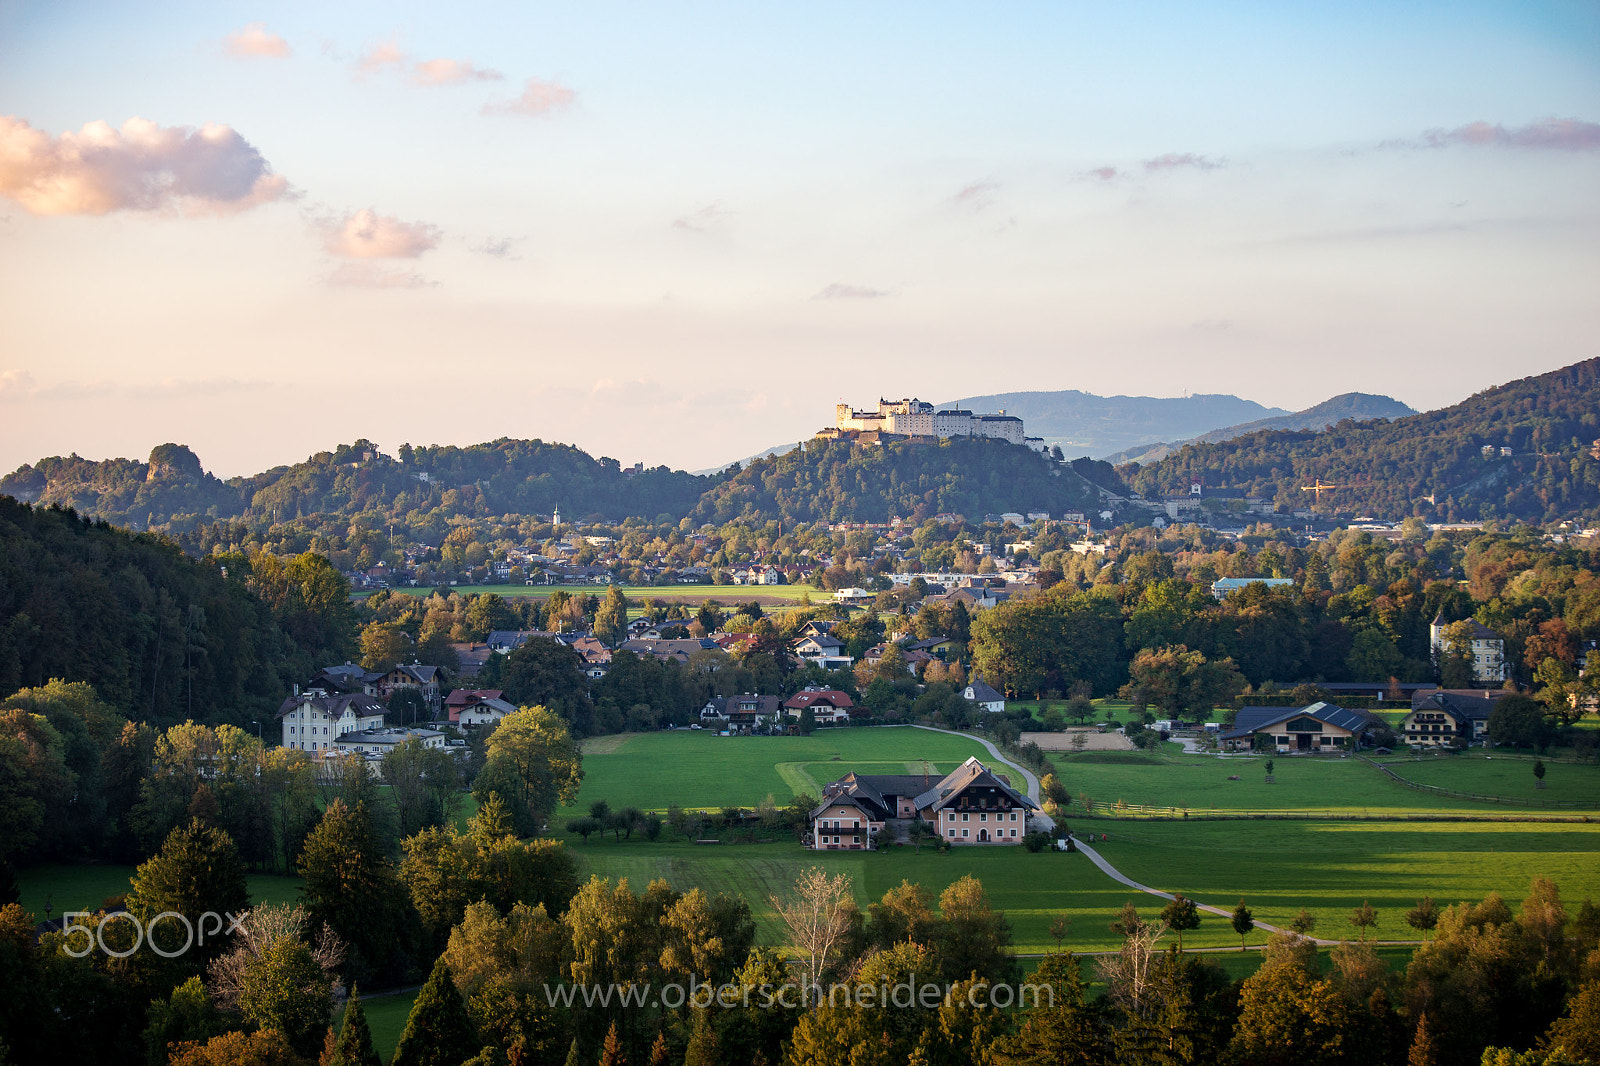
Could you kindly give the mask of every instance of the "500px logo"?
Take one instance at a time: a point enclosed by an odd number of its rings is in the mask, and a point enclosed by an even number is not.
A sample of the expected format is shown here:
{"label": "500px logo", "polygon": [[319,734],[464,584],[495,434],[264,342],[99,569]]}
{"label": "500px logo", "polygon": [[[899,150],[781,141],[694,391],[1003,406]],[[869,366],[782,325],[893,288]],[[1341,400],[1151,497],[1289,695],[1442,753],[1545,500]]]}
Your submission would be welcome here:
{"label": "500px logo", "polygon": [[[197,944],[204,945],[209,932],[215,940],[218,933],[227,936],[242,928],[242,916],[208,911],[200,915],[197,922],[192,922],[187,916],[171,911],[160,912],[144,924],[133,914],[126,911],[105,913],[96,926],[77,923],[74,918],[92,916],[93,912],[63,912],[64,951],[71,957],[80,958],[89,954],[98,946],[103,953],[115,958],[124,958],[133,954],[147,941],[151,950],[165,958],[175,958],[185,953]],[[124,950],[115,950],[107,945],[105,935],[106,924],[119,919],[131,923],[134,935],[133,944]],[[174,950],[163,949],[155,940],[156,928],[164,921],[182,924],[186,938],[182,946]],[[73,947],[72,936],[81,931],[88,939],[80,950]]]}

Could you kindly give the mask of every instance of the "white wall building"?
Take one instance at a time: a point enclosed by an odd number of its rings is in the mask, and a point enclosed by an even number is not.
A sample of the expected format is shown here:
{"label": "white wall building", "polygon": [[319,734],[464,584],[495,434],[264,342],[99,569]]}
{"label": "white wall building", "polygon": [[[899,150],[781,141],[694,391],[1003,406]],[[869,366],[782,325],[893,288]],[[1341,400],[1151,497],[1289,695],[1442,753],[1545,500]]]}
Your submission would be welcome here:
{"label": "white wall building", "polygon": [[855,409],[844,403],[836,404],[836,428],[842,431],[877,431],[914,436],[931,436],[943,439],[954,437],[980,437],[1000,439],[1021,445],[1025,439],[1023,420],[1002,411],[992,414],[978,414],[965,410],[935,410],[934,405],[914,398],[889,401],[880,398],[876,409]]}
{"label": "white wall building", "polygon": [[329,696],[320,689],[310,689],[306,693],[293,695],[282,704],[276,716],[282,727],[282,746],[309,752],[325,751],[336,746],[339,738],[347,733],[383,727],[386,708],[374,698],[361,693]]}

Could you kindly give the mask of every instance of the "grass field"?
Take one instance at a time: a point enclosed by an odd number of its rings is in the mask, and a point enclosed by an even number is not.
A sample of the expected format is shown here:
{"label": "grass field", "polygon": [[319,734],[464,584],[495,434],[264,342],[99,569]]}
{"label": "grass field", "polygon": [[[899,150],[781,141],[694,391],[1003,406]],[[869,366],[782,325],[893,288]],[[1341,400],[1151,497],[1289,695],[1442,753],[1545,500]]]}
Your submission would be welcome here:
{"label": "grass field", "polygon": [[[582,809],[602,798],[614,808],[625,806],[662,810],[674,803],[687,807],[756,806],[770,794],[781,807],[802,791],[818,796],[821,785],[851,770],[870,773],[922,773],[921,760],[930,760],[930,773],[942,776],[971,755],[988,756],[977,741],[914,728],[842,728],[818,730],[809,737],[719,737],[710,731],[674,730],[620,737],[593,738],[584,745],[584,783],[572,809]],[[563,824],[571,810],[557,817]]]}
{"label": "grass field", "polygon": [[1600,809],[1600,766],[1545,761],[1544,789],[1537,789],[1534,772],[1535,758],[1473,751],[1449,756],[1399,756],[1381,760],[1396,773],[1408,780],[1422,784],[1490,795],[1539,800],[1562,800],[1585,804],[1591,809]]}
{"label": "grass field", "polygon": [[1378,936],[1385,939],[1414,939],[1417,935],[1404,924],[1403,915],[1425,894],[1442,904],[1480,899],[1490,891],[1502,892],[1515,909],[1535,876],[1547,876],[1559,886],[1572,912],[1584,897],[1600,897],[1600,826],[1533,823],[1433,823],[1414,825],[1374,822],[1255,822],[1161,823],[1141,822],[1111,826],[1107,843],[1094,845],[1123,874],[1153,887],[1190,894],[1203,902],[1230,908],[1242,895],[1260,919],[1276,924],[1286,924],[1303,906],[1319,919],[1317,935],[1335,938],[1353,934],[1346,917],[1365,899],[1379,912]]}
{"label": "grass field", "polygon": [[[135,870],[134,866],[49,864],[24,869],[17,873],[21,906],[40,920],[46,919],[46,904],[50,909],[49,916],[59,917],[66,911],[93,911],[109,898],[127,893]],[[250,874],[248,878],[252,903],[294,903],[299,899],[300,878],[265,874]]]}
{"label": "grass field", "polygon": [[[362,1003],[372,1036],[374,1048],[386,1063],[390,1058],[408,1019],[410,1011],[418,993],[415,989],[401,992],[368,996],[363,994]],[[337,1017],[334,1021],[336,1031],[342,1021]]]}
{"label": "grass field", "polygon": [[[1163,752],[1058,754],[1053,757],[1061,780],[1077,801],[1087,792],[1101,814],[1117,803],[1187,809],[1196,816],[1213,810],[1265,812],[1323,812],[1333,814],[1394,814],[1456,811],[1507,814],[1526,813],[1526,808],[1466,800],[1409,789],[1359,759],[1275,757],[1273,784],[1265,782],[1265,755],[1225,758],[1172,754]],[[1570,800],[1588,805],[1575,811],[1600,811],[1600,766],[1565,764],[1549,767],[1546,790],[1535,793],[1530,762],[1477,757],[1403,758],[1394,763],[1396,772],[1411,780],[1460,790],[1515,797]]]}

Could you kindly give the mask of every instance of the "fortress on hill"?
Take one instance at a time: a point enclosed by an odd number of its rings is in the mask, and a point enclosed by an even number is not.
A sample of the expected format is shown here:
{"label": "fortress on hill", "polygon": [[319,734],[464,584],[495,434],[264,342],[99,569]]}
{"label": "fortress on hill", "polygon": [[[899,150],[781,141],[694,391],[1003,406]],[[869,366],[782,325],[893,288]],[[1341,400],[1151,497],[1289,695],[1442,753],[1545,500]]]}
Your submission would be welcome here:
{"label": "fortress on hill", "polygon": [[1025,437],[1023,420],[1002,411],[994,414],[978,414],[965,410],[936,410],[934,405],[914,398],[891,401],[879,399],[876,409],[856,409],[845,403],[836,404],[835,426],[822,431],[818,436],[835,437],[859,437],[864,434],[943,439],[954,437],[978,437],[998,439],[1043,450],[1043,439]]}

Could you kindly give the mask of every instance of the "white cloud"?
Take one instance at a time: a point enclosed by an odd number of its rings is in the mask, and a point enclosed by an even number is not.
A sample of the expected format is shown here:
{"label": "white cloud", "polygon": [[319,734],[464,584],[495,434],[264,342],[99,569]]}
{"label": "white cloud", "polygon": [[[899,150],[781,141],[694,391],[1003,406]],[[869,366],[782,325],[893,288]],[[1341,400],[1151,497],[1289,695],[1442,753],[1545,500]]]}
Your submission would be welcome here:
{"label": "white cloud", "polygon": [[482,112],[487,115],[507,114],[512,115],[543,116],[572,106],[576,99],[575,91],[554,81],[531,77],[525,83],[523,93],[516,99],[488,104],[483,107]]}
{"label": "white cloud", "polygon": [[707,205],[675,219],[672,224],[673,228],[702,233],[721,227],[728,217],[728,212],[724,210],[719,202]]}
{"label": "white cloud", "polygon": [[1202,170],[1213,170],[1224,166],[1222,162],[1214,161],[1205,156],[1191,153],[1169,153],[1144,161],[1143,166],[1149,171],[1171,170],[1185,168],[1192,168]]}
{"label": "white cloud", "polygon": [[181,210],[192,215],[237,211],[282,198],[290,192],[287,180],[275,175],[261,154],[228,125],[207,124],[201,127],[163,127],[139,117],[130,118],[119,131],[103,121],[90,122],[77,133],[67,132],[55,137],[14,116],[0,116],[0,192],[36,215],[100,215],[119,210]]}
{"label": "white cloud", "polygon": [[263,22],[254,22],[246,25],[244,29],[224,38],[224,46],[228,54],[238,57],[288,58],[292,51],[283,37],[267,32]]}
{"label": "white cloud", "polygon": [[437,246],[442,233],[437,227],[421,222],[406,222],[392,216],[382,216],[370,208],[363,208],[341,218],[323,220],[324,247],[330,254],[347,258],[415,258]]}
{"label": "white cloud", "polygon": [[1509,128],[1484,121],[1477,121],[1452,129],[1437,129],[1428,131],[1415,141],[1386,142],[1382,147],[1409,147],[1488,146],[1527,149],[1582,151],[1600,150],[1600,124],[1573,119],[1548,118],[1519,127]]}
{"label": "white cloud", "polygon": [[509,237],[497,238],[490,237],[483,240],[474,250],[496,258],[511,260],[516,260],[522,258],[512,254],[514,247],[521,238],[513,238]]}
{"label": "white cloud", "polygon": [[958,208],[970,210],[974,212],[981,211],[994,203],[995,195],[1000,187],[997,182],[985,180],[969,184],[964,187],[951,198],[951,205]]}

